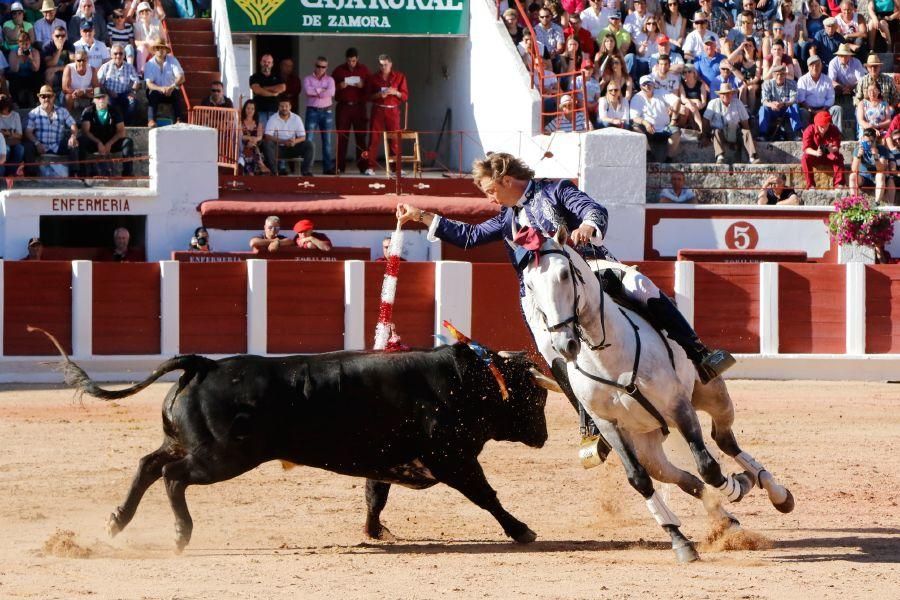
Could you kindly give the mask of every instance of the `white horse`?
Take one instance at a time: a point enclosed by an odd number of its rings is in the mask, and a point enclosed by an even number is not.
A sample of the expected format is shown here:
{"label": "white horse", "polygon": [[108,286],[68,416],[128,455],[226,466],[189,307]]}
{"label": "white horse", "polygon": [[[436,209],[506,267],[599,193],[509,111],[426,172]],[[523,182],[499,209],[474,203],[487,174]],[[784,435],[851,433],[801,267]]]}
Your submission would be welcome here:
{"label": "white horse", "polygon": [[[756,485],[766,490],[774,507],[785,514],[794,508],[793,496],[762,465],[739,447],[732,431],[735,410],[723,380],[718,378],[702,386],[692,363],[677,344],[669,344],[637,313],[620,307],[607,296],[590,266],[575,250],[564,245],[567,234],[564,229],[546,241],[522,273],[526,292],[522,305],[538,347],[548,364],[564,359],[568,382],[559,381],[562,392],[567,386],[597,425],[602,435],[621,459],[630,484],[645,498],[648,509],[660,526],[669,533],[678,561],[689,562],[699,558],[691,542],[679,531],[680,522],[654,490],[653,480],[675,484],[690,495],[703,500],[706,483],[720,490],[728,501],[737,502]],[[669,427],[677,429],[687,441],[703,481],[669,462],[662,445]],[[712,418],[711,436],[722,451],[736,460],[745,472],[725,476],[704,443],[696,410],[707,412]],[[717,502],[703,502],[711,518],[730,520],[732,527],[739,527],[738,521]],[[625,277],[642,277],[632,270]]]}

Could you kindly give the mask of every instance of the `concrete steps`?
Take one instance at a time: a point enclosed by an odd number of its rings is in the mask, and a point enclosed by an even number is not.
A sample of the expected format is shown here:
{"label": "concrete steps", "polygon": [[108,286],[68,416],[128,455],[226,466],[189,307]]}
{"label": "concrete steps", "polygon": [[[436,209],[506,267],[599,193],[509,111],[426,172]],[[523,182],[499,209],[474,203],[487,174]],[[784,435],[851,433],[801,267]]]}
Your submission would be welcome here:
{"label": "concrete steps", "polygon": [[[776,142],[762,142],[757,141],[756,145],[759,156],[763,163],[772,164],[799,164],[802,151],[802,145],[801,141],[791,142],[780,141]],[[679,151],[678,159],[679,163],[694,164],[709,164],[716,163],[712,145],[701,147],[695,137],[689,133],[683,135]],[[841,152],[848,165],[858,145],[857,141],[844,141],[841,145]],[[745,155],[742,160],[748,160]]]}
{"label": "concrete steps", "polygon": [[210,19],[167,19],[166,21],[173,52],[186,72],[185,88],[192,107],[199,104],[208,95],[211,82],[222,79],[218,70],[217,49],[215,43],[215,37]]}

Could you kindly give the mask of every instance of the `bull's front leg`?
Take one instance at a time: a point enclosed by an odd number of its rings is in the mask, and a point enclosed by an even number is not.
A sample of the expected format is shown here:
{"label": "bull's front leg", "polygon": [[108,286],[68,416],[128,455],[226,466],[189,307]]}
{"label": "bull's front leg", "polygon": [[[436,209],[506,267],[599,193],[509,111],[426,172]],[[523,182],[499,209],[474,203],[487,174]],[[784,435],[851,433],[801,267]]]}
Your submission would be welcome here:
{"label": "bull's front leg", "polygon": [[529,543],[534,541],[537,536],[528,526],[515,518],[503,508],[497,497],[496,491],[488,483],[481,466],[475,458],[459,461],[458,456],[454,464],[448,464],[446,459],[434,459],[428,462],[427,466],[437,480],[459,491],[467,498],[478,506],[490,512],[499,523],[508,537],[519,543]]}
{"label": "bull's front leg", "polygon": [[367,537],[374,539],[386,541],[393,541],[395,538],[387,528],[381,523],[380,518],[381,513],[385,507],[390,489],[391,484],[367,478],[366,483],[365,496],[367,507],[367,514],[364,532]]}

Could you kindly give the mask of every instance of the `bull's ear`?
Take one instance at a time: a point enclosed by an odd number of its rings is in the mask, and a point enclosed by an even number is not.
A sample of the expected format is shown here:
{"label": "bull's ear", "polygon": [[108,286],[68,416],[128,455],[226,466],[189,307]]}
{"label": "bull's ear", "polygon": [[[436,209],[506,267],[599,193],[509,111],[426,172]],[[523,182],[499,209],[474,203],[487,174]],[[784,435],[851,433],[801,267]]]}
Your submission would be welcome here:
{"label": "bull's ear", "polygon": [[557,230],[554,234],[553,238],[555,242],[561,246],[565,246],[569,236],[568,230],[565,224],[561,224]]}

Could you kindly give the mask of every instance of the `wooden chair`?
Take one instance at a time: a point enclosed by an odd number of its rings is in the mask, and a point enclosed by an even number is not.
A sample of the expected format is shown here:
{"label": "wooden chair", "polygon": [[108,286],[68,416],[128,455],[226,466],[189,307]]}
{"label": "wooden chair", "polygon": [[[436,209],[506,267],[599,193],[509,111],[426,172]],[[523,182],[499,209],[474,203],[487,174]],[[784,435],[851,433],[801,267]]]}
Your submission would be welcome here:
{"label": "wooden chair", "polygon": [[[421,178],[421,159],[419,135],[417,131],[408,131],[408,101],[404,106],[404,118],[403,129],[398,132],[383,131],[383,137],[386,177],[392,177],[391,163],[395,163],[395,169],[402,170],[404,164],[409,164],[412,166],[413,176],[417,178]],[[399,136],[399,157],[391,157],[390,150],[390,142],[392,139],[397,140]],[[411,141],[412,145],[411,154],[404,154],[404,146],[406,141]]]}

